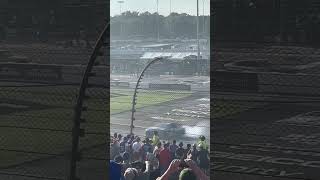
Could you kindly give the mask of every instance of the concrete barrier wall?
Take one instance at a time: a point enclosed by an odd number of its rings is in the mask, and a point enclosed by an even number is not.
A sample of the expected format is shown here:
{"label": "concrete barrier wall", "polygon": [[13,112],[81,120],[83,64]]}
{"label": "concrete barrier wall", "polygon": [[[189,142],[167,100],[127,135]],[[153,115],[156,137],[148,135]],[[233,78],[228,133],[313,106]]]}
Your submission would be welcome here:
{"label": "concrete barrier wall", "polygon": [[156,84],[150,83],[149,86],[150,89],[168,90],[184,90],[189,91],[191,90],[191,86],[190,85],[180,84]]}
{"label": "concrete barrier wall", "polygon": [[128,82],[112,81],[114,82],[110,82],[110,85],[116,87],[128,87],[129,88],[130,87],[130,83]]}

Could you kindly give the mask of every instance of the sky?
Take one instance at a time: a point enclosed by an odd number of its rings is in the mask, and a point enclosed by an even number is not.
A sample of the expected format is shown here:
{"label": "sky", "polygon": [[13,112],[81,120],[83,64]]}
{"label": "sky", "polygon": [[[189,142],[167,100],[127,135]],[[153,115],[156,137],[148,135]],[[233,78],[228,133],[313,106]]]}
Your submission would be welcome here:
{"label": "sky", "polygon": [[[171,12],[184,13],[186,13],[192,15],[196,15],[197,11],[196,6],[197,0],[162,0],[158,0],[159,15],[160,14],[166,16],[170,14],[170,1],[171,1]],[[122,0],[125,2],[121,4],[121,12],[128,11],[134,11],[143,12],[148,11],[152,13],[153,13],[157,11],[157,0]],[[203,15],[203,6],[204,8],[204,13],[205,15],[209,15],[210,11],[210,0],[199,0],[199,15]],[[110,0],[110,10],[111,16],[118,15],[120,14],[120,3],[117,2],[120,0]],[[204,7],[203,5],[204,2]]]}

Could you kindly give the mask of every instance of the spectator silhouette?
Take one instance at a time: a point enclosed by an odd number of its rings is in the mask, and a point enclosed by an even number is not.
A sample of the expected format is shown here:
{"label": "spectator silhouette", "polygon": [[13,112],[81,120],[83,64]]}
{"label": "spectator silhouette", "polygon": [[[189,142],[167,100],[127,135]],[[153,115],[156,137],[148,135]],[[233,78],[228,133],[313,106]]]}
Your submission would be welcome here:
{"label": "spectator silhouette", "polygon": [[172,144],[169,146],[169,150],[172,156],[172,159],[175,159],[175,153],[178,148],[178,146],[176,144],[176,140],[173,140]]}
{"label": "spectator silhouette", "polygon": [[185,151],[183,147],[183,143],[181,142],[179,143],[179,147],[176,151],[175,156],[177,159],[182,159],[184,155]]}
{"label": "spectator silhouette", "polygon": [[171,157],[170,152],[168,148],[169,148],[169,146],[166,142],[166,144],[164,144],[164,148],[160,151],[159,156],[159,165],[161,174],[163,174],[169,166],[171,161]]}
{"label": "spectator silhouette", "polygon": [[199,167],[206,173],[208,171],[209,167],[209,154],[207,150],[205,149],[204,148],[202,145],[197,146],[199,147],[198,157]]}
{"label": "spectator silhouette", "polygon": [[117,156],[113,159],[115,160],[110,160],[110,167],[109,165],[110,171],[110,176],[109,174],[110,180],[121,180],[122,174],[122,166],[121,164],[123,160],[121,157],[122,156]]}
{"label": "spectator silhouette", "polygon": [[197,146],[196,144],[193,144],[192,150],[191,148],[187,154],[188,155],[187,158],[192,160],[196,162],[197,162],[198,157],[198,153]]}

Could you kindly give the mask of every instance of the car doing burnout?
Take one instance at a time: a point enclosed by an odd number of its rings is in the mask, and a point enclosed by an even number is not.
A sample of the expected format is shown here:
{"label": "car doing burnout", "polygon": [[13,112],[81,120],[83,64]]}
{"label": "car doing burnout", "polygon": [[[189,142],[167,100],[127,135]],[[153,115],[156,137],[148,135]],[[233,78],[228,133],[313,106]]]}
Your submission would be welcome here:
{"label": "car doing burnout", "polygon": [[147,128],[146,131],[146,137],[150,138],[154,137],[153,136],[154,131],[157,131],[160,139],[168,139],[169,137],[182,136],[184,135],[185,131],[185,129],[179,125],[178,125],[175,123],[161,123],[163,124],[159,124],[154,127]]}

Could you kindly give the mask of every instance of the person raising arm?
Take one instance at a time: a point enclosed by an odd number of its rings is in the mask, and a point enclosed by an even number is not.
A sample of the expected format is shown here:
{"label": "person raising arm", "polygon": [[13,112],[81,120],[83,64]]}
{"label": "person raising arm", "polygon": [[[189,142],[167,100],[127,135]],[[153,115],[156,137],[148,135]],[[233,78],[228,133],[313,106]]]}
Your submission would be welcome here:
{"label": "person raising arm", "polygon": [[[195,179],[202,180],[209,180],[210,178],[203,173],[199,167],[197,167],[196,163],[192,160],[190,159],[186,159],[185,162],[186,166],[188,166],[188,168],[182,168],[184,169],[180,172],[179,179],[180,180],[197,180]],[[162,176],[157,178],[156,180],[169,180],[169,178],[172,174],[181,169],[182,161],[178,159],[174,159],[176,160],[173,160],[169,166],[169,167]]]}

